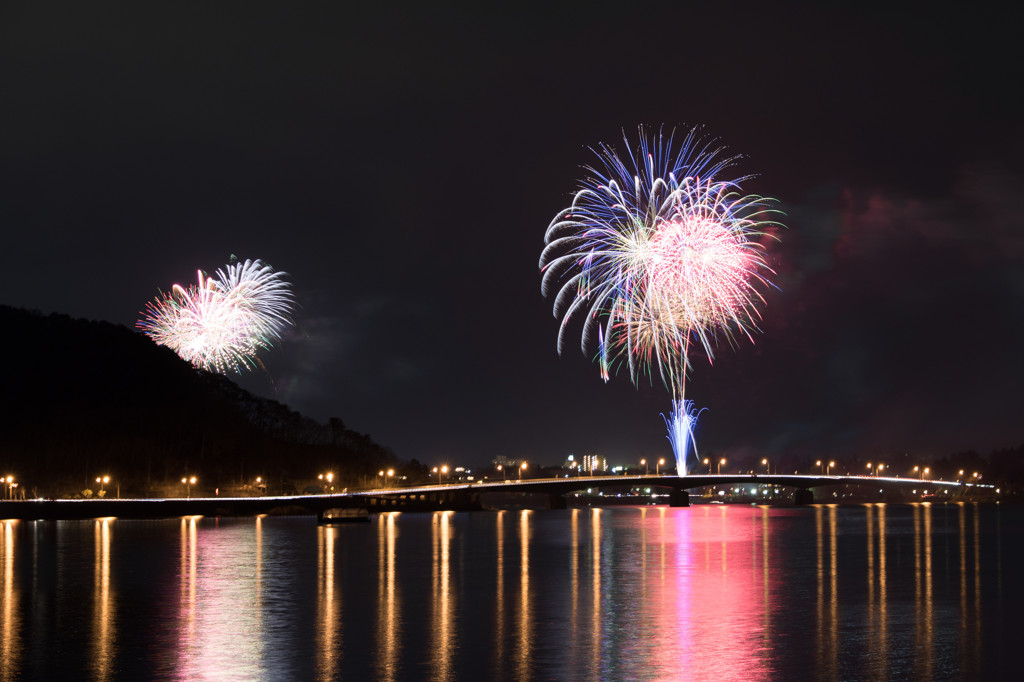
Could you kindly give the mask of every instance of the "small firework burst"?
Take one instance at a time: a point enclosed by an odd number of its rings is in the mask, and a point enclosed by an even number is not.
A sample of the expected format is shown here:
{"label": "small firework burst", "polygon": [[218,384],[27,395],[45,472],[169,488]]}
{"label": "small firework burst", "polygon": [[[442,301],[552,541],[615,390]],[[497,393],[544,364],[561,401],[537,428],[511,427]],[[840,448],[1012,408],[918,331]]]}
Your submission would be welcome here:
{"label": "small firework burst", "polygon": [[214,277],[207,277],[201,270],[197,275],[197,283],[186,287],[175,284],[169,294],[163,294],[148,304],[136,326],[157,343],[168,347],[194,366],[223,374],[251,369],[258,364],[258,353],[273,346],[292,323],[290,318],[294,305],[294,297],[285,275],[259,260],[232,263],[218,270]]}

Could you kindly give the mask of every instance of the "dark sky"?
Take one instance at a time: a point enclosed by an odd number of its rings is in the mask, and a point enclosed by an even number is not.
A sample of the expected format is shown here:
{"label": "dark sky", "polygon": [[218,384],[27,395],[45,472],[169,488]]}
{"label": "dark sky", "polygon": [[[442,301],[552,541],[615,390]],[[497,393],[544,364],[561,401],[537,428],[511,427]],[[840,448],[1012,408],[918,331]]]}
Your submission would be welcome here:
{"label": "dark sky", "polygon": [[670,453],[659,413],[670,408],[662,385],[634,387],[624,375],[605,385],[577,345],[559,359],[554,348],[558,324],[540,293],[538,260],[547,223],[569,200],[597,142],[615,142],[638,125],[703,126],[743,159],[738,170],[758,176],[743,189],[779,198],[787,227],[770,257],[780,291],[770,293],[758,339],[694,367],[686,392],[706,411],[697,437],[701,453],[876,457],[902,453],[925,457],[1024,444],[1024,229],[1018,208],[1024,193],[1024,121],[1018,101],[1023,69],[1016,32],[1023,17],[976,6],[871,11],[858,2],[789,8],[779,3],[546,3],[543,9],[475,3],[46,2],[18,0],[0,4],[0,223],[3,235],[0,303],[133,326],[146,302],[173,283],[191,283],[198,268],[213,272],[231,256],[262,259],[290,274],[300,305],[294,334],[264,358],[271,377],[251,373],[241,383],[321,421],[335,415],[407,458],[478,466],[498,454],[555,463],[571,453],[601,452],[618,464]]}

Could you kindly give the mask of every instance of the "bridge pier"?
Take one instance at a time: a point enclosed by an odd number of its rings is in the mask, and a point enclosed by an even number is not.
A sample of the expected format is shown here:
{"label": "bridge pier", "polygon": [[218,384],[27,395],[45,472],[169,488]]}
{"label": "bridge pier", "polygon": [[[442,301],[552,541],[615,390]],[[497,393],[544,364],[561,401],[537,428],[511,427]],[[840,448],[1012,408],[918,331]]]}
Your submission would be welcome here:
{"label": "bridge pier", "polygon": [[798,488],[794,494],[794,500],[795,504],[800,506],[814,504],[813,492],[808,488]]}
{"label": "bridge pier", "polygon": [[688,492],[684,490],[673,490],[670,495],[670,507],[690,507]]}
{"label": "bridge pier", "polygon": [[567,509],[567,502],[565,496],[560,493],[551,493],[548,497],[548,509],[550,510]]}

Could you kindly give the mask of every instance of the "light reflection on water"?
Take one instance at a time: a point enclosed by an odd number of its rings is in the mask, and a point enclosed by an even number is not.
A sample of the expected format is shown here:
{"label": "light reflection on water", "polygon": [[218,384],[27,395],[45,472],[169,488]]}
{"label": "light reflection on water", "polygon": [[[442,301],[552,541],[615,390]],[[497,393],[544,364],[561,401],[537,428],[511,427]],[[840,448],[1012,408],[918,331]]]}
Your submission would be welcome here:
{"label": "light reflection on water", "polygon": [[921,504],[912,505],[816,506],[798,509],[712,505],[680,509],[653,507],[483,513],[378,514],[367,524],[318,526],[309,518],[204,519],[192,517],[168,521],[0,522],[0,680],[32,678],[137,679],[518,679],[909,679],[933,679],[994,676],[1007,671],[1017,652],[1011,634],[1024,601],[1018,580],[1004,581],[1003,565],[1020,566],[1024,515],[1019,508]]}
{"label": "light reflection on water", "polygon": [[92,655],[93,671],[93,678],[99,680],[110,680],[112,675],[111,665],[115,655],[113,645],[115,622],[111,592],[110,559],[111,537],[111,519],[97,519],[94,523],[95,554],[94,569],[94,603],[93,607],[94,619],[93,637],[94,651]]}
{"label": "light reflection on water", "polygon": [[21,631],[20,596],[14,576],[15,556],[15,531],[20,522],[16,521],[3,521],[0,527],[2,538],[0,545],[3,581],[2,626],[0,644],[0,677],[3,681],[18,679],[21,666]]}

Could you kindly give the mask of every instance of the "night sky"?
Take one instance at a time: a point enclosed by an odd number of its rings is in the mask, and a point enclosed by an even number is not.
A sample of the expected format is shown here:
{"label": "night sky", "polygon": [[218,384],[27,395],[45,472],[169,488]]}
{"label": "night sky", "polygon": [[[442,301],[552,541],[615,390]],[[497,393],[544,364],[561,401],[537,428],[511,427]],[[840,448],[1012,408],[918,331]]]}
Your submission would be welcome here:
{"label": "night sky", "polygon": [[146,302],[174,283],[190,284],[200,268],[212,273],[232,256],[262,259],[289,274],[299,302],[294,333],[264,358],[269,374],[251,373],[239,383],[321,421],[335,415],[407,459],[479,466],[498,454],[557,464],[568,454],[603,453],[615,464],[670,454],[660,413],[669,410],[669,392],[659,384],[634,387],[624,372],[605,385],[577,342],[559,359],[551,301],[541,297],[538,261],[547,224],[569,201],[598,142],[618,143],[639,124],[685,128],[698,124],[743,158],[736,170],[757,175],[743,190],[778,197],[787,228],[769,254],[779,290],[769,293],[760,335],[693,367],[686,394],[704,408],[697,443],[702,454],[872,458],[906,453],[926,457],[1024,444],[1024,229],[1018,206],[1024,196],[1024,119],[1017,101],[1024,76],[1017,32],[1022,18],[981,7],[870,10],[855,2],[789,9],[778,3],[546,3],[543,9],[438,3],[50,2],[19,0],[0,5],[0,303],[133,326]]}

